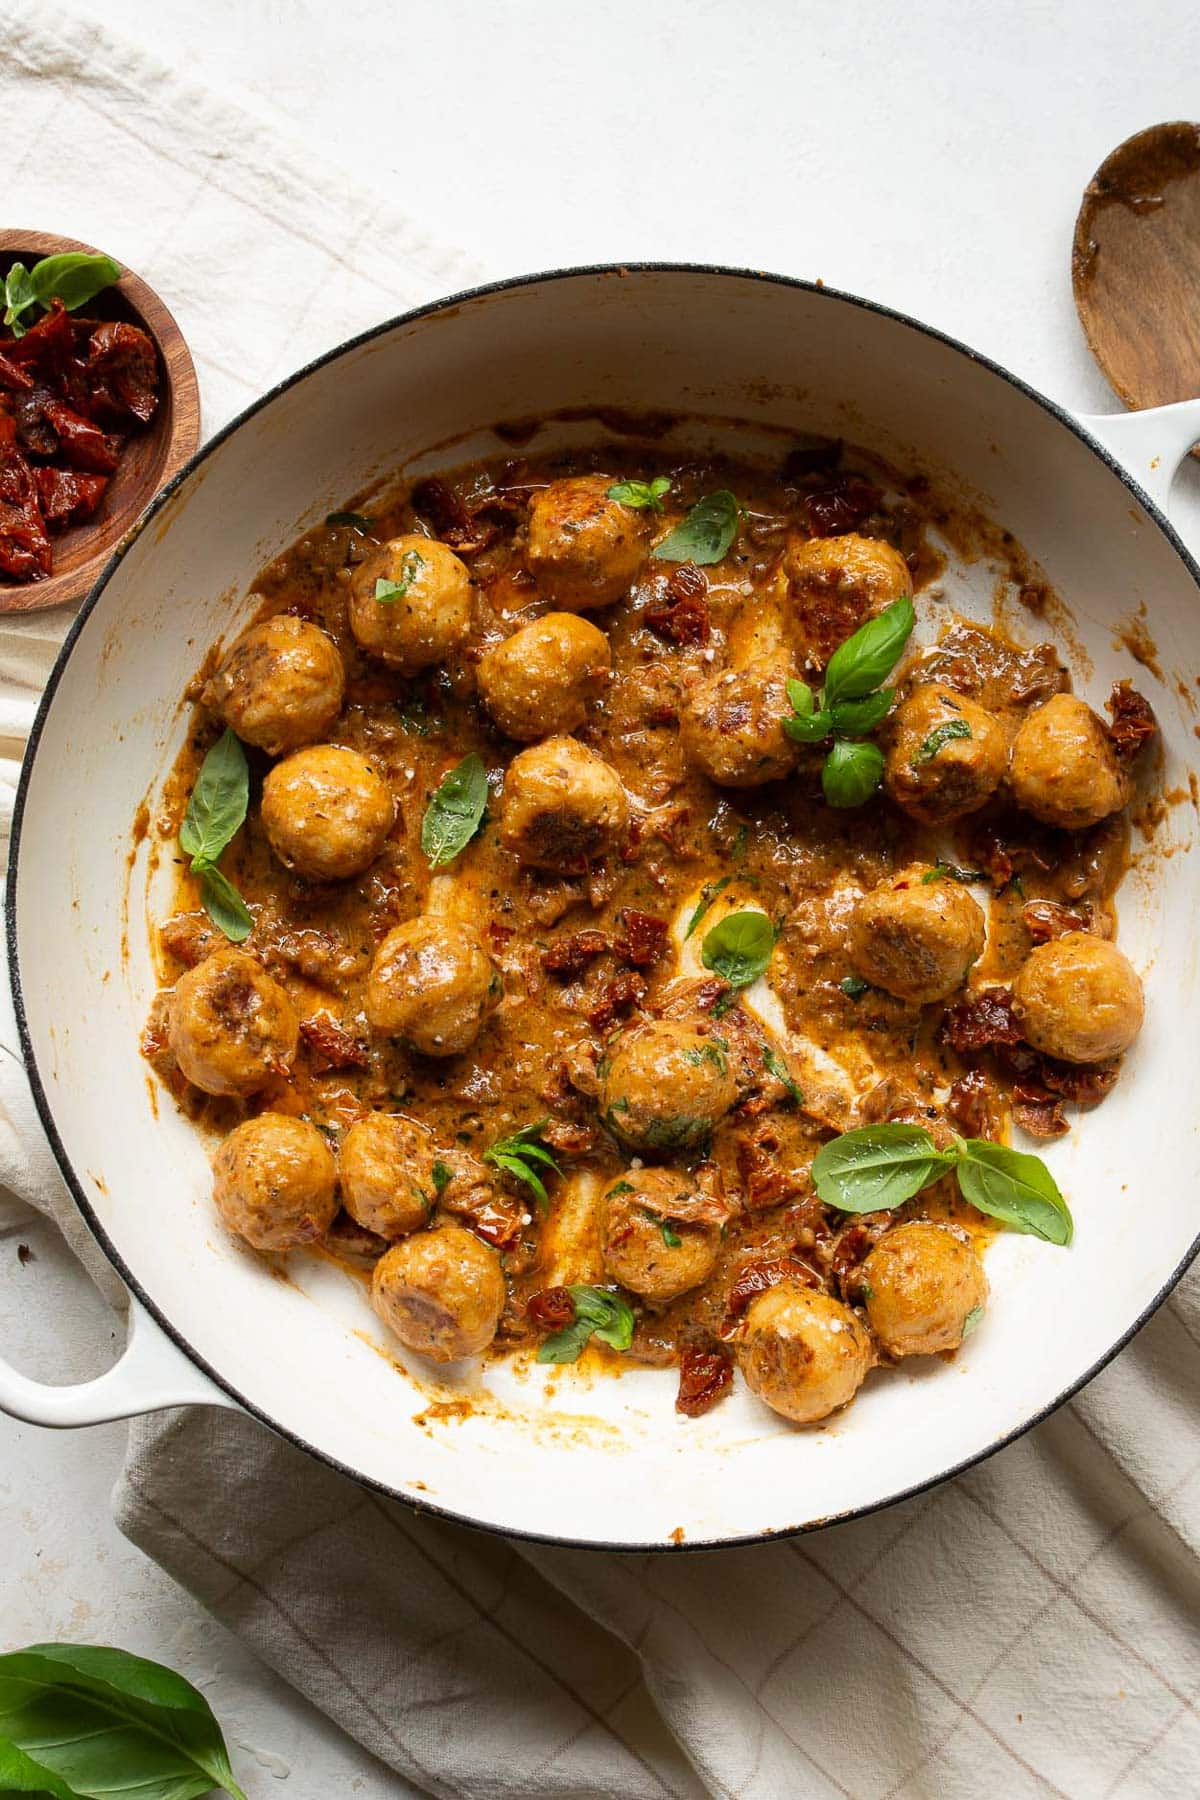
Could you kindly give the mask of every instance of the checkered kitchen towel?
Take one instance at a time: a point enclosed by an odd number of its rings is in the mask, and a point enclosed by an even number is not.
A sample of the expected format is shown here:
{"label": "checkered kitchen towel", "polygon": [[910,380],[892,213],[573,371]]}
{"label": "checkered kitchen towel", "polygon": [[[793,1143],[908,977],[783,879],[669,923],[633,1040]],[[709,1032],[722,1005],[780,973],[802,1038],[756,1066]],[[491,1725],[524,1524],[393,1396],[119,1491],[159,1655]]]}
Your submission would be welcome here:
{"label": "checkered kitchen towel", "polygon": [[[948,1800],[1052,1794],[1083,1800],[1200,1794],[1200,1570],[1200,1453],[1195,1432],[1200,1361],[1200,1284],[1193,1278],[1089,1390],[1026,1438],[958,1480],[879,1516],[797,1540],[728,1553],[626,1557],[516,1545],[419,1518],[316,1465],[243,1416],[199,1411],[135,1424],[116,1506],[121,1527],[285,1676],[381,1758],[379,1793],[454,1796],[721,1796],[757,1800],[833,1795]],[[257,122],[192,89],[90,23],[0,0],[0,65],[8,205],[20,220],[98,241],[156,279],[196,352],[210,428],[310,353],[383,315],[462,281],[463,262],[418,240],[405,221]],[[11,786],[29,716],[66,620],[46,614],[0,630],[0,780]],[[11,1068],[0,1079],[0,1176],[13,1194],[71,1223],[71,1210]]]}

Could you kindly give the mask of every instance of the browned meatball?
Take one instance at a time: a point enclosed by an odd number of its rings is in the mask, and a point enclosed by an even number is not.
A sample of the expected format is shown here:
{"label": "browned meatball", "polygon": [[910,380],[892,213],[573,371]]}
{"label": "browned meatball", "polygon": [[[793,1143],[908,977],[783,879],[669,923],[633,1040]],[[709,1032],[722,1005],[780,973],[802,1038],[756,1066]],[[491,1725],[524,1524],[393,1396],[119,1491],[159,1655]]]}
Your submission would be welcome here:
{"label": "browned meatball", "polygon": [[451,919],[429,916],[416,918],[392,929],[380,944],[370,970],[365,1001],[368,1020],[375,1032],[403,1039],[426,1056],[453,1056],[467,1049],[502,996],[502,982],[476,931]]}
{"label": "browned meatball", "polygon": [[884,781],[890,797],[914,818],[931,825],[950,823],[981,808],[994,793],[1004,775],[1008,753],[1006,735],[999,721],[974,701],[935,681],[915,686],[893,714]]}
{"label": "browned meatball", "polygon": [[400,1238],[426,1224],[442,1189],[452,1180],[452,1171],[440,1156],[437,1143],[429,1129],[399,1115],[374,1112],[353,1122],[342,1141],[338,1158],[343,1203],[350,1216],[365,1229],[388,1239]]}
{"label": "browned meatball", "polygon": [[918,868],[875,890],[860,900],[850,927],[850,956],[855,969],[868,982],[903,1000],[921,1005],[942,999],[960,987],[985,946],[985,921],[981,908],[962,886],[946,881],[923,881],[926,871]]}
{"label": "browned meatball", "polygon": [[289,615],[279,614],[252,626],[237,639],[202,692],[203,702],[244,741],[276,757],[322,738],[342,708],[345,680],[343,662],[334,642],[318,626]]}
{"label": "browned meatball", "polygon": [[1076,1064],[1102,1062],[1122,1054],[1133,1044],[1143,1024],[1144,1002],[1141,982],[1128,960],[1114,944],[1090,934],[1072,931],[1033,950],[1019,971],[1012,988],[1015,1013],[1025,1040],[1042,1053]]}
{"label": "browned meatball", "polygon": [[644,1021],[621,1034],[601,1065],[600,1111],[607,1125],[623,1142],[636,1149],[679,1150],[701,1144],[736,1102],[738,1090],[726,1040],[710,1027],[676,1020]]}
{"label": "browned meatball", "polygon": [[1130,775],[1118,760],[1102,721],[1078,696],[1058,693],[1026,718],[1014,738],[1008,781],[1017,804],[1045,824],[1078,831],[1097,823],[1126,805],[1131,789]]}
{"label": "browned meatball", "polygon": [[785,558],[785,569],[789,578],[795,619],[801,631],[806,661],[811,668],[822,669],[840,643],[891,602],[912,594],[912,578],[902,554],[884,541],[850,534],[791,543]]}
{"label": "browned meatball", "polygon": [[794,671],[785,655],[765,655],[743,668],[724,670],[699,680],[680,716],[680,737],[689,760],[716,784],[736,788],[750,787],[781,778],[795,768],[801,752],[783,730],[783,720],[792,714],[786,686]]}
{"label": "browned meatball", "polygon": [[412,675],[452,657],[464,644],[472,627],[473,589],[467,568],[447,545],[418,534],[407,534],[390,541],[358,565],[350,587],[349,622],[354,637],[368,654],[404,675]]}
{"label": "browned meatball", "polygon": [[336,1169],[333,1156],[321,1133],[310,1122],[291,1116],[266,1111],[236,1127],[219,1147],[213,1159],[215,1203],[225,1225],[257,1250],[284,1250],[320,1240],[332,1223],[336,1212]]}
{"label": "browned meatball", "polygon": [[954,1350],[977,1325],[989,1293],[982,1263],[970,1242],[953,1228],[925,1222],[910,1222],[886,1231],[859,1269],[860,1289],[871,1328],[885,1352],[893,1358]]}
{"label": "browned meatball", "polygon": [[650,517],[607,497],[614,478],[602,475],[588,475],[556,481],[535,495],[530,505],[526,534],[526,562],[541,591],[562,608],[584,611],[609,605],[626,592],[646,557],[651,529]]}
{"label": "browned meatball", "polygon": [[334,745],[319,745],[302,750],[275,765],[264,780],[261,809],[262,822],[273,851],[285,867],[315,881],[342,880],[362,872],[375,860],[395,821],[395,806],[387,784],[357,751]]}
{"label": "browned meatball", "polygon": [[505,1285],[498,1256],[468,1230],[450,1225],[411,1236],[387,1251],[375,1266],[370,1300],[377,1314],[408,1348],[436,1362],[451,1362],[480,1352],[493,1340],[505,1300]]}
{"label": "browned meatball", "polygon": [[604,1267],[614,1280],[654,1305],[663,1305],[706,1280],[715,1266],[728,1213],[724,1203],[700,1187],[694,1177],[663,1168],[637,1168],[610,1186],[600,1203]]}
{"label": "browned meatball", "polygon": [[608,639],[594,625],[574,613],[550,613],[520,629],[482,656],[476,670],[480,691],[491,718],[508,737],[531,742],[552,735],[569,734],[585,721],[589,703],[605,690],[612,669]]}
{"label": "browned meatball", "polygon": [[797,1423],[812,1423],[823,1419],[852,1400],[872,1364],[870,1341],[858,1318],[835,1298],[786,1280],[762,1293],[749,1306],[736,1351],[739,1368],[752,1391],[776,1412]]}
{"label": "browned meatball", "polygon": [[589,863],[617,847],[628,825],[629,805],[617,774],[604,759],[571,737],[553,737],[518,754],[510,764],[504,779],[499,834],[501,844],[525,865],[565,873],[581,873]]}
{"label": "browned meatball", "polygon": [[185,1078],[204,1092],[215,1095],[248,1096],[262,1089],[273,1077],[285,1073],[297,1050],[299,1023],[288,995],[247,952],[232,947],[216,951],[180,977],[171,999],[168,1029],[169,1045]]}

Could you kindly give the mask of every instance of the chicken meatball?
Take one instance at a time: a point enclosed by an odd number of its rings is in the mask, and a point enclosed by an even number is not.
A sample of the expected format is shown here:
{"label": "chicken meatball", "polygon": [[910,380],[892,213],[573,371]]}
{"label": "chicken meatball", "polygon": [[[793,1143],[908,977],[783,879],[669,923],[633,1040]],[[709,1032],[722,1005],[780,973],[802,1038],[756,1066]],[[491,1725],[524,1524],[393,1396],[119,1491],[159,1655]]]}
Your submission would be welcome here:
{"label": "chicken meatball", "polygon": [[408,534],[390,541],[358,566],[350,586],[349,623],[356,641],[371,656],[404,675],[414,675],[455,655],[470,634],[473,608],[473,589],[467,568],[447,545],[418,534]]}
{"label": "chicken meatball", "polygon": [[981,908],[963,886],[947,881],[922,879],[927,872],[918,869],[874,890],[859,902],[850,926],[849,949],[854,968],[867,982],[903,1000],[920,1005],[943,999],[961,986],[985,945],[985,920]]}
{"label": "chicken meatball", "polygon": [[552,735],[569,734],[585,721],[589,703],[605,689],[612,668],[608,640],[600,630],[574,613],[550,613],[524,626],[481,657],[476,673],[480,691],[491,718],[508,736],[527,743]]}
{"label": "chicken meatball", "polygon": [[706,1280],[715,1266],[728,1213],[725,1203],[703,1190],[692,1177],[663,1168],[639,1168],[609,1188],[601,1203],[602,1252],[606,1271],[619,1284],[654,1305],[663,1305]]}
{"label": "chicken meatball", "polygon": [[1025,1040],[1042,1053],[1075,1064],[1101,1063],[1124,1053],[1138,1037],[1144,1018],[1144,1002],[1141,981],[1126,957],[1112,942],[1075,930],[1035,948],[1019,970],[1012,989],[1015,1015]]}
{"label": "chicken meatball", "polygon": [[1064,693],[1054,696],[1026,717],[1014,738],[1008,779],[1016,804],[1045,824],[1077,831],[1094,825],[1125,806],[1131,791],[1131,777],[1118,759],[1102,720],[1079,697]]}
{"label": "chicken meatball", "polygon": [[524,865],[562,873],[581,873],[589,863],[615,848],[623,836],[629,819],[628,801],[617,774],[603,758],[571,737],[556,736],[517,754],[505,774],[498,836],[502,845]]}
{"label": "chicken meatball", "polygon": [[202,701],[242,740],[275,757],[321,739],[341,710],[346,676],[338,648],[322,629],[302,619],[280,613],[253,626],[238,638],[202,692]]}
{"label": "chicken meatball", "polygon": [[361,1227],[386,1239],[398,1239],[426,1224],[439,1195],[453,1175],[448,1165],[441,1160],[435,1138],[424,1126],[398,1115],[374,1112],[354,1121],[342,1140],[338,1160],[343,1206]]}
{"label": "chicken meatball", "polygon": [[559,606],[576,612],[608,606],[626,592],[646,557],[652,525],[647,513],[630,508],[607,497],[614,478],[603,475],[589,475],[556,481],[533,496],[529,509],[525,549],[526,563],[542,591]]}
{"label": "chicken meatball", "polygon": [[505,1285],[498,1256],[467,1229],[449,1225],[412,1236],[388,1250],[374,1267],[370,1301],[377,1314],[406,1347],[436,1362],[449,1362],[479,1353],[493,1340],[505,1300]]}
{"label": "chicken meatball", "polygon": [[772,1409],[796,1423],[807,1424],[823,1419],[852,1400],[872,1364],[870,1338],[855,1315],[836,1299],[792,1281],[783,1281],[756,1297],[749,1306],[736,1352],[739,1367],[750,1389]]}
{"label": "chicken meatball", "polygon": [[601,1064],[600,1112],[608,1126],[621,1141],[636,1149],[682,1150],[702,1143],[736,1102],[738,1091],[726,1040],[708,1027],[677,1020],[645,1021],[622,1033]]}
{"label": "chicken meatball", "polygon": [[850,534],[791,543],[785,558],[795,620],[800,628],[808,667],[822,670],[835,649],[867,620],[898,599],[912,594],[912,578],[902,554],[884,541]]}
{"label": "chicken meatball", "polygon": [[952,1228],[925,1222],[910,1222],[895,1227],[884,1234],[860,1266],[858,1277],[870,1327],[884,1351],[892,1358],[954,1350],[977,1325],[987,1300],[988,1286],[982,1263],[970,1242]]}
{"label": "chicken meatball", "polygon": [[1004,775],[1008,752],[1006,735],[999,721],[979,705],[939,682],[926,682],[912,689],[893,715],[884,780],[889,796],[915,819],[930,825],[947,824],[981,808],[995,791]]}
{"label": "chicken meatball", "polygon": [[285,867],[311,880],[326,882],[358,875],[375,860],[395,821],[395,806],[387,784],[357,751],[329,744],[302,749],[273,767],[264,781],[261,806],[262,823],[273,851]]}
{"label": "chicken meatball", "polygon": [[257,1250],[284,1250],[320,1240],[331,1225],[337,1211],[335,1162],[329,1147],[315,1126],[303,1119],[267,1111],[238,1125],[219,1147],[213,1159],[215,1205],[225,1225]]}
{"label": "chicken meatball", "polygon": [[285,1073],[295,1054],[298,1042],[299,1022],[288,995],[247,952],[231,947],[216,951],[180,977],[170,1002],[168,1030],[169,1046],[185,1078],[206,1093],[219,1096],[249,1096],[261,1090],[274,1077]]}
{"label": "chicken meatball", "polygon": [[378,1034],[401,1037],[422,1055],[438,1057],[457,1055],[469,1047],[502,996],[502,980],[475,930],[446,917],[417,917],[391,930],[377,949],[369,974],[365,1003],[368,1020]]}

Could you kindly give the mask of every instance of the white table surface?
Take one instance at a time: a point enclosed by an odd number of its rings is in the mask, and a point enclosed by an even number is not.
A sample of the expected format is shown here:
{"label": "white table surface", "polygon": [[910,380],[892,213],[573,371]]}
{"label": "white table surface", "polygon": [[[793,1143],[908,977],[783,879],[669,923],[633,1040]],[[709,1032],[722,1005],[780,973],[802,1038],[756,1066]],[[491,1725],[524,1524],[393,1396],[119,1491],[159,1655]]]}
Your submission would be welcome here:
{"label": "white table surface", "polygon": [[[388,192],[431,236],[470,251],[489,277],[577,262],[648,258],[729,262],[800,274],[884,300],[972,342],[1068,405],[1101,412],[1115,405],[1087,354],[1073,314],[1068,268],[1070,233],[1081,189],[1104,154],[1129,133],[1156,120],[1195,116],[1200,17],[1190,0],[916,0],[906,8],[848,0],[614,0],[587,8],[559,0],[339,0],[337,6],[279,0],[107,0],[106,22],[201,81],[304,136],[313,154]],[[0,1645],[54,1638],[115,1642],[170,1662],[203,1686],[226,1727],[250,1799],[388,1793],[389,1776],[297,1698],[113,1530],[107,1496],[122,1459],[123,1427],[54,1434],[0,1422]],[[0,1238],[0,1314],[5,1352],[25,1371],[55,1380],[83,1380],[113,1358],[112,1320],[45,1225]],[[1200,515],[1200,487],[1179,498],[1188,528]],[[87,195],[78,197],[78,235],[87,237]]]}

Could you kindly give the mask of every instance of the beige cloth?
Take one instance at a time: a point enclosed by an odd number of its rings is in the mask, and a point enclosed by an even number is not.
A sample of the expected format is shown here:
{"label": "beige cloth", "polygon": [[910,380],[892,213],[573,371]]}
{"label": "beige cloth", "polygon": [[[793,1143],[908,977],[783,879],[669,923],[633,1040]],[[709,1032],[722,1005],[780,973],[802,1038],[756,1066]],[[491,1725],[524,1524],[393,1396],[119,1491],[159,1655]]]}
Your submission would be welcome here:
{"label": "beige cloth", "polygon": [[[833,1795],[923,1800],[1052,1794],[1083,1800],[1200,1794],[1199,1641],[1200,1456],[1195,1430],[1200,1353],[1200,1285],[1193,1277],[1111,1368],[1039,1430],[957,1481],[870,1519],[752,1551],[631,1557],[542,1549],[443,1526],[353,1485],[236,1414],[198,1411],[135,1424],[115,1506],[122,1529],[381,1760],[379,1793],[457,1796],[720,1796],[750,1800]],[[327,165],[86,25],[0,0],[0,57],[10,201],[19,217],[104,244],[153,278],[179,317],[197,356],[209,428],[315,349],[462,278],[462,262],[421,243],[392,211],[329,173]],[[0,1177],[13,1195],[77,1227],[11,1056],[0,1056]],[[47,614],[0,631],[0,786],[10,789],[33,704],[66,621]]]}

